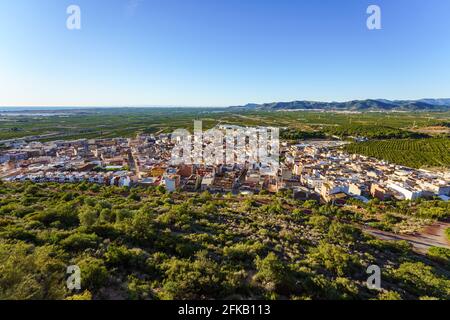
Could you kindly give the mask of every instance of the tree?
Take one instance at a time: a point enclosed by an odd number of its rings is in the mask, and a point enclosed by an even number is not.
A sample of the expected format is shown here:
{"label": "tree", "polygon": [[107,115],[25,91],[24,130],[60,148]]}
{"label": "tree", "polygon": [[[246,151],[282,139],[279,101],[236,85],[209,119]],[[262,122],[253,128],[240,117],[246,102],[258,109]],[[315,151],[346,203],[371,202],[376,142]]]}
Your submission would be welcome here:
{"label": "tree", "polygon": [[327,238],[332,242],[343,244],[350,244],[354,242],[361,234],[359,230],[349,225],[333,221],[331,224],[328,231]]}
{"label": "tree", "polygon": [[65,272],[65,264],[61,258],[61,252],[57,250],[54,246],[44,246],[36,248],[23,242],[19,242],[11,244],[0,242],[0,300],[57,299],[62,299],[65,294],[64,280]]}
{"label": "tree", "polygon": [[318,247],[312,249],[308,257],[308,258],[313,264],[317,264],[322,267],[332,272],[338,276],[344,276],[350,271],[351,267],[357,263],[357,259],[349,254],[342,248],[339,246],[325,242],[321,242]]}
{"label": "tree", "polygon": [[271,251],[263,260],[258,256],[255,261],[257,272],[254,278],[256,281],[261,282],[264,287],[269,291],[275,291],[279,290],[287,285],[288,275],[288,270],[285,264],[279,260],[277,256]]}
{"label": "tree", "polygon": [[66,229],[77,226],[79,225],[78,211],[73,205],[67,204],[58,204],[57,206],[43,211],[35,215],[34,215],[32,219],[40,221],[47,226],[56,223],[56,225]]}
{"label": "tree", "polygon": [[155,235],[154,224],[152,216],[149,213],[138,211],[133,217],[122,222],[121,225],[124,230],[125,234],[134,242],[138,244],[145,245],[151,244],[154,239]]}
{"label": "tree", "polygon": [[78,214],[81,225],[86,227],[90,227],[94,225],[97,221],[99,215],[98,214],[97,210],[94,209],[90,207],[83,207],[79,212],[79,214]]}

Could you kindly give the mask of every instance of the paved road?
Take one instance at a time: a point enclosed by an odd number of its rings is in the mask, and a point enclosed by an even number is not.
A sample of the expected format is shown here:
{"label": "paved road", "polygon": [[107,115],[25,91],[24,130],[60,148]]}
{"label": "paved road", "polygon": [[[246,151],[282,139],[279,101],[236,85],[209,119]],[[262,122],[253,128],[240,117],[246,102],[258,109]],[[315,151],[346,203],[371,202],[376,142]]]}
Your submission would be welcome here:
{"label": "paved road", "polygon": [[438,222],[434,224],[425,228],[420,232],[412,234],[406,235],[394,234],[394,233],[377,230],[369,227],[364,227],[363,229],[365,232],[383,240],[391,240],[396,241],[401,240],[405,240],[412,244],[415,251],[425,254],[431,246],[442,247],[450,249],[450,243],[447,239],[445,234],[445,230],[450,227],[450,222]]}

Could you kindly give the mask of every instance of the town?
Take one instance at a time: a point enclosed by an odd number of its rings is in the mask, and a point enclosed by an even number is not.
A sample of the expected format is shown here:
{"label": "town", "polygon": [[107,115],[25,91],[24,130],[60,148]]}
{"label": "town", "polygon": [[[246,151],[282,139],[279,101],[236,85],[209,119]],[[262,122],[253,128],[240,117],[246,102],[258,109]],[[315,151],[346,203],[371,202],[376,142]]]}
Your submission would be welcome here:
{"label": "town", "polygon": [[[450,194],[450,171],[433,172],[425,170],[413,169],[360,155],[346,153],[340,147],[347,143],[339,140],[321,140],[301,141],[296,144],[282,142],[279,149],[281,162],[276,168],[258,163],[228,163],[173,164],[172,153],[176,143],[170,134],[139,134],[134,138],[84,139],[74,141],[28,142],[18,139],[6,142],[4,150],[0,151],[0,179],[7,181],[31,181],[37,183],[49,182],[64,183],[78,183],[83,182],[122,187],[163,187],[169,192],[179,191],[192,192],[229,193],[247,195],[263,192],[274,193],[286,190],[290,190],[294,198],[300,200],[313,200],[341,205],[351,198],[366,202],[373,198],[381,200],[395,199],[400,200],[415,200],[419,198],[439,198],[448,202]],[[241,154],[247,151],[237,149],[234,153]],[[221,126],[222,131],[227,126]]]}

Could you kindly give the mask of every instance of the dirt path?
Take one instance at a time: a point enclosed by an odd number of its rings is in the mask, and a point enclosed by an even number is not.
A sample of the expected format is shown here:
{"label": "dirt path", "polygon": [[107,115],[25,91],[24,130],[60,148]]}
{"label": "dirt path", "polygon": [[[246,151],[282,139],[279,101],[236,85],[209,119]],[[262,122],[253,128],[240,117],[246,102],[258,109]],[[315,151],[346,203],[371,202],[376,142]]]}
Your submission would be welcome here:
{"label": "dirt path", "polygon": [[383,240],[392,240],[394,241],[405,240],[412,244],[415,251],[416,251],[425,255],[429,248],[434,246],[438,247],[442,247],[450,249],[450,243],[447,239],[445,234],[445,230],[450,227],[450,222],[437,222],[432,225],[424,228],[421,232],[416,233],[407,235],[394,234],[394,233],[377,230],[369,227],[364,227],[363,229],[365,232]]}

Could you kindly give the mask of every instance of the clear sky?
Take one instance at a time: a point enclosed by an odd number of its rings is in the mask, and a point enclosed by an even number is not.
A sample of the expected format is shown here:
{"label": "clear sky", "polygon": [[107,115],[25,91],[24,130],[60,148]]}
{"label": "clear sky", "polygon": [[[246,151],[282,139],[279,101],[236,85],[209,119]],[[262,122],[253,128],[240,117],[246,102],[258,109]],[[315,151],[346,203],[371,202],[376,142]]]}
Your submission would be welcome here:
{"label": "clear sky", "polygon": [[[173,0],[15,0],[0,2],[0,106],[128,106],[151,105],[220,106],[278,101],[303,100],[338,101],[371,98],[405,99],[450,97],[450,0]],[[380,5],[382,12],[382,30],[368,30],[366,26],[366,9],[371,4]],[[66,29],[66,9],[72,3],[81,7],[82,30]]]}

